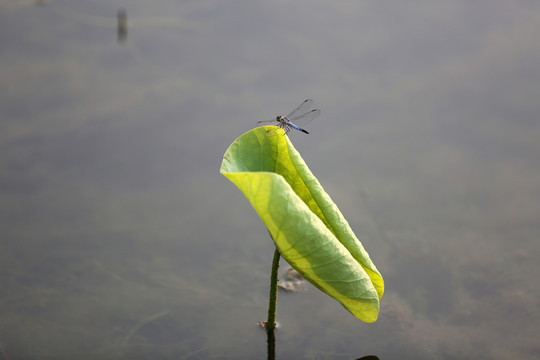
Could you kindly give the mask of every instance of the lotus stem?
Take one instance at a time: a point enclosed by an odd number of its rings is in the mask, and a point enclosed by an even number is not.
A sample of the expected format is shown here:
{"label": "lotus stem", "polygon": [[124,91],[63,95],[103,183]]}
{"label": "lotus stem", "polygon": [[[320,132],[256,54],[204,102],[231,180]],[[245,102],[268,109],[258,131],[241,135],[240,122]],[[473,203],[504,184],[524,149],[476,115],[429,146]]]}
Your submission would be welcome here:
{"label": "lotus stem", "polygon": [[275,323],[276,315],[277,293],[278,285],[277,287],[278,279],[278,272],[279,268],[280,254],[277,248],[276,248],[274,253],[272,265],[271,276],[270,293],[269,300],[268,317],[266,325],[267,332],[273,332],[276,326],[276,321]]}

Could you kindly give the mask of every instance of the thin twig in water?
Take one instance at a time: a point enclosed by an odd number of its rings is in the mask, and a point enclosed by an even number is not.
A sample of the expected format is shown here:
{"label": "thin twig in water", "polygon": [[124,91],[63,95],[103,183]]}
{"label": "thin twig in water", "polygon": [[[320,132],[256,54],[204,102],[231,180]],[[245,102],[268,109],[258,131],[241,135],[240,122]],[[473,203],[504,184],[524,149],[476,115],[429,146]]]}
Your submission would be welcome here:
{"label": "thin twig in water", "polygon": [[134,327],[132,328],[122,343],[125,344],[123,345],[128,344],[133,335],[146,324],[166,315],[170,312],[169,311],[168,309],[162,311],[148,317],[144,319],[140,322]]}

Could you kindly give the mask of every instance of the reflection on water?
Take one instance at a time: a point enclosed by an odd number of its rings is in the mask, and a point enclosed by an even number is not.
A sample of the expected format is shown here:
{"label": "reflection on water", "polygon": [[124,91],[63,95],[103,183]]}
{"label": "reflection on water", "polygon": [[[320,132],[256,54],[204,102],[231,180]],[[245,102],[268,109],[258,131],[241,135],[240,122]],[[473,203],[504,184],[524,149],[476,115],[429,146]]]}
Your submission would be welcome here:
{"label": "reflection on water", "polygon": [[117,39],[119,43],[124,43],[127,37],[127,13],[125,9],[119,9],[117,13]]}
{"label": "reflection on water", "polygon": [[[130,2],[129,30],[138,32],[127,41],[127,14],[117,4],[56,0],[35,8],[34,1],[0,1],[0,120],[0,358],[6,359],[263,358],[267,356],[266,334],[256,324],[266,317],[269,275],[274,247],[256,215],[235,188],[219,175],[219,162],[228,145],[252,125],[297,98],[316,97],[331,126],[313,122],[311,135],[290,137],[347,218],[383,274],[387,288],[376,324],[362,324],[334,301],[302,281],[282,275],[283,284],[302,291],[280,291],[276,309],[280,328],[275,332],[276,358],[351,359],[359,358],[402,359],[508,358],[533,359],[540,357],[538,299],[540,186],[538,100],[540,3],[503,4],[460,2],[422,6],[370,2],[339,4],[287,3],[243,4],[242,9],[205,2]],[[283,21],[275,27],[277,13]]]}

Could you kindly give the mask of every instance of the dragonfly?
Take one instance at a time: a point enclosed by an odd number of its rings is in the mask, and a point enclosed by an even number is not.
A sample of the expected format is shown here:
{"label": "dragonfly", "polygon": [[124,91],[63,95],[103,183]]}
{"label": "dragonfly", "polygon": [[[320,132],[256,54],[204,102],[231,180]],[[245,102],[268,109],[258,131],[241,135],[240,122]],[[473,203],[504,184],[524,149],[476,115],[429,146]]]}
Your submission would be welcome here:
{"label": "dragonfly", "polygon": [[276,125],[283,129],[287,133],[292,129],[300,131],[304,133],[309,134],[309,132],[297,125],[301,125],[303,126],[308,123],[319,115],[320,115],[321,111],[317,109],[312,110],[308,111],[313,104],[313,100],[307,99],[294,110],[289,114],[285,116],[278,115],[275,120],[265,120],[257,122],[261,124],[270,123],[278,123],[274,125]]}

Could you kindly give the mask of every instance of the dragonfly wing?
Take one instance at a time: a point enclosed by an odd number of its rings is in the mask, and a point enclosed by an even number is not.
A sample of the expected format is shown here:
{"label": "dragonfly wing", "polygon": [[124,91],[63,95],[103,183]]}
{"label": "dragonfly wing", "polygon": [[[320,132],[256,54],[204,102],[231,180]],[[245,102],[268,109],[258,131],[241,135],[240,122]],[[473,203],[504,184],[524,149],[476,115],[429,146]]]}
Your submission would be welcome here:
{"label": "dragonfly wing", "polygon": [[298,116],[292,118],[287,118],[289,121],[297,125],[302,126],[307,124],[320,115],[321,111],[317,109],[313,110],[301,115],[296,115]]}
{"label": "dragonfly wing", "polygon": [[265,124],[278,123],[277,120],[273,119],[275,120],[268,120],[258,121],[258,123]]}
{"label": "dragonfly wing", "polygon": [[308,111],[312,104],[313,104],[313,100],[311,99],[307,99],[289,114],[285,117],[289,119],[296,117],[294,116],[298,117],[298,115],[302,114]]}

